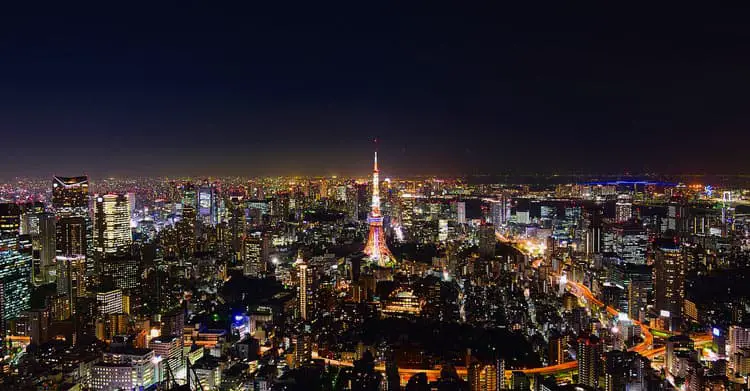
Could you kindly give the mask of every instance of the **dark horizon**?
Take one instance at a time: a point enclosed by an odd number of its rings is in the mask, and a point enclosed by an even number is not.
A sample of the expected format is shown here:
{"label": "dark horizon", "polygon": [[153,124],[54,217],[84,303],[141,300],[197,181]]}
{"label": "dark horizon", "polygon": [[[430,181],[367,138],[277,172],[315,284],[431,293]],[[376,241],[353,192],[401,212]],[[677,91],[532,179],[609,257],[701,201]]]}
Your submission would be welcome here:
{"label": "dark horizon", "polygon": [[176,8],[161,3],[143,7],[53,5],[25,10],[9,6],[4,23],[0,73],[2,178],[33,177],[86,173],[94,177],[123,176],[169,176],[364,175],[369,171],[374,139],[379,137],[383,171],[391,175],[431,175],[450,176],[512,172],[568,173],[573,172],[743,173],[750,168],[745,146],[750,142],[750,94],[750,32],[736,10],[650,8],[647,14],[627,13],[613,6],[594,7],[549,5],[536,9],[495,4],[478,7],[432,3],[427,7],[405,4],[392,7],[297,6],[274,10],[272,6],[182,4]]}

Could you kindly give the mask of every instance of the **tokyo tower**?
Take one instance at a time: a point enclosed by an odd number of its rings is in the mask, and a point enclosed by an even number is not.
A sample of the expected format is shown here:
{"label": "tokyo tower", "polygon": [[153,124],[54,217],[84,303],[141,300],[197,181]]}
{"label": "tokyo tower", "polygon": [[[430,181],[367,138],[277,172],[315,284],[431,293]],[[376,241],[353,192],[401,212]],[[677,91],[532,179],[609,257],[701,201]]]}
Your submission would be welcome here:
{"label": "tokyo tower", "polygon": [[368,217],[369,229],[369,233],[367,243],[364,251],[372,262],[383,268],[395,266],[396,261],[386,244],[385,239],[385,234],[383,228],[383,217],[380,210],[379,185],[379,173],[377,161],[377,152],[375,152],[374,163],[371,211]]}

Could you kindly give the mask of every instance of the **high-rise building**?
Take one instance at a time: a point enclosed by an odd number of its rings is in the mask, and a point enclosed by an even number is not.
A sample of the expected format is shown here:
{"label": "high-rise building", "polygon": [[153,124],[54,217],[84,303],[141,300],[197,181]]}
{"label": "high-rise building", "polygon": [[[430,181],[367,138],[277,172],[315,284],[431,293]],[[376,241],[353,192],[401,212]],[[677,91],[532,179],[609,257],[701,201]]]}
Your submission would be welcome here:
{"label": "high-rise building", "polygon": [[653,290],[652,267],[645,265],[635,265],[625,264],[625,283],[628,289],[627,310],[629,318],[634,319],[641,320],[645,318],[646,308],[649,303],[649,298]]}
{"label": "high-rise building", "polygon": [[308,319],[309,294],[310,284],[310,277],[307,263],[303,260],[301,250],[295,263],[298,268],[298,276],[299,280],[298,295],[299,316],[303,321]]}
{"label": "high-rise building", "polygon": [[94,213],[94,252],[99,259],[107,255],[129,253],[132,242],[132,235],[130,225],[130,208],[126,196],[121,194],[107,194],[95,196]]}
{"label": "high-rise building", "polygon": [[596,389],[598,386],[602,363],[601,364],[602,345],[599,338],[593,335],[580,337],[578,340],[578,347],[577,354],[579,383]]}
{"label": "high-rise building", "polygon": [[312,358],[312,339],[310,333],[304,332],[296,337],[295,346],[295,366],[299,367],[306,363],[310,362]]}
{"label": "high-rise building", "polygon": [[84,255],[72,255],[70,256],[56,256],[57,278],[57,291],[58,295],[62,295],[67,301],[67,305],[70,311],[75,311],[75,303],[77,298],[84,296],[86,292],[85,273],[86,260]]}
{"label": "high-rise building", "polygon": [[141,268],[140,262],[133,255],[127,255],[123,256],[107,256],[99,262],[101,279],[111,281],[114,286],[121,289],[125,292],[130,293],[135,289],[139,288],[141,280],[140,276]]}
{"label": "high-rise building", "polygon": [[124,312],[123,309],[123,299],[122,290],[117,289],[105,292],[97,292],[96,297],[99,316],[100,315],[119,314]]}
{"label": "high-rise building", "polygon": [[656,310],[661,314],[671,319],[673,324],[681,319],[685,295],[685,287],[686,257],[683,250],[680,245],[670,241],[663,241],[656,245],[654,264],[654,284],[655,306]]}
{"label": "high-rise building", "polygon": [[214,225],[217,223],[216,218],[216,201],[215,186],[207,180],[204,180],[198,190],[198,218],[202,221],[204,225]]}
{"label": "high-rise building", "polygon": [[57,256],[76,256],[78,255],[85,256],[87,252],[87,222],[85,217],[63,217],[58,220],[56,224],[57,235],[56,252]]}
{"label": "high-rise building", "polygon": [[632,217],[632,196],[625,194],[619,194],[615,206],[615,221],[621,223],[629,221]]}
{"label": "high-rise building", "polygon": [[50,213],[39,213],[37,217],[38,224],[36,234],[32,234],[32,281],[37,285],[53,282],[55,278],[54,267],[55,269],[56,245],[56,223],[55,216]]}
{"label": "high-rise building", "polygon": [[456,204],[457,224],[466,224],[466,206],[465,202],[459,200]]}
{"label": "high-rise building", "polygon": [[56,215],[60,218],[73,216],[80,217],[84,217],[88,216],[89,194],[89,185],[87,176],[73,177],[63,177],[53,176],[53,186],[52,205]]}
{"label": "high-rise building", "polygon": [[17,238],[20,234],[21,220],[21,210],[18,204],[12,203],[0,203],[0,234],[7,237],[12,236]]}
{"label": "high-rise building", "polygon": [[482,224],[479,228],[479,252],[480,256],[486,259],[491,259],[495,257],[496,244],[497,240],[495,234],[495,230],[493,224]]}
{"label": "high-rise building", "polygon": [[268,235],[258,232],[246,236],[243,242],[243,270],[245,275],[248,276],[259,277],[265,275],[267,267],[270,237]]}
{"label": "high-rise building", "polygon": [[31,295],[29,278],[31,274],[31,254],[21,250],[19,247],[19,236],[17,232],[15,235],[10,232],[2,232],[0,235],[0,330],[4,330],[4,322],[19,316],[24,311],[28,310],[30,306],[30,299]]}
{"label": "high-rise building", "polygon": [[625,223],[616,225],[612,229],[614,244],[613,249],[618,258],[622,262],[636,264],[646,264],[646,254],[648,243],[648,236],[646,230],[642,225]]}
{"label": "high-rise building", "polygon": [[371,211],[368,217],[369,231],[367,242],[364,251],[371,262],[375,263],[380,267],[391,267],[395,265],[396,261],[386,244],[385,232],[383,228],[383,217],[380,210],[379,181],[379,172],[377,160],[377,152],[375,152],[374,165],[372,181],[372,194]]}

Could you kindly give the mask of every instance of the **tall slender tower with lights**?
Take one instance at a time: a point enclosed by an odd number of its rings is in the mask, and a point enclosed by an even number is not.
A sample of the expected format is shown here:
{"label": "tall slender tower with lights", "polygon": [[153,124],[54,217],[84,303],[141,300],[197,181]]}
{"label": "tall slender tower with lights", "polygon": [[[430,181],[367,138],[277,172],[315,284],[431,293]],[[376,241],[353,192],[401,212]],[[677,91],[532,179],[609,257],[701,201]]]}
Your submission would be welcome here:
{"label": "tall slender tower with lights", "polygon": [[377,159],[377,152],[375,152],[372,186],[372,196],[371,211],[368,217],[369,229],[369,233],[367,243],[364,251],[371,262],[376,263],[380,267],[391,267],[395,265],[396,261],[386,244],[385,239],[385,234],[383,228],[383,218],[380,208],[379,185],[379,173]]}

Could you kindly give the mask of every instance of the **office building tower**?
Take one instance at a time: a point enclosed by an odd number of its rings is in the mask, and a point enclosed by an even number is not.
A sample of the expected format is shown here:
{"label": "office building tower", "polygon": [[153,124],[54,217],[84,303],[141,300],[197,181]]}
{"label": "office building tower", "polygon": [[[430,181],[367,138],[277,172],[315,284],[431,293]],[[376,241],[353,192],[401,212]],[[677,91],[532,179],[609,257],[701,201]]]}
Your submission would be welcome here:
{"label": "office building tower", "polygon": [[56,254],[59,256],[76,256],[80,255],[85,257],[87,250],[87,234],[86,230],[87,222],[84,217],[64,217],[57,220],[56,227],[57,233]]}
{"label": "office building tower", "polygon": [[125,255],[123,256],[108,256],[99,261],[100,274],[102,281],[107,281],[112,283],[116,288],[121,289],[127,293],[131,293],[136,289],[140,288],[141,280],[141,265],[137,258],[131,255]]}
{"label": "office building tower", "polygon": [[577,353],[579,383],[590,387],[597,388],[599,383],[599,378],[601,371],[601,364],[602,345],[600,339],[593,335],[579,337]]}
{"label": "office building tower", "polygon": [[268,235],[257,232],[246,236],[243,242],[243,270],[245,276],[260,277],[266,274],[267,268],[267,260],[270,237]]}
{"label": "office building tower", "polygon": [[84,255],[73,255],[69,256],[56,256],[57,280],[57,294],[65,297],[71,312],[75,312],[75,303],[77,298],[84,296],[86,292],[85,273],[86,260]]}
{"label": "office building tower", "polygon": [[133,216],[135,212],[136,206],[136,194],[133,192],[127,192],[125,195],[127,200],[129,212],[130,212],[130,216]]}
{"label": "office building tower", "polygon": [[98,312],[99,316],[106,315],[123,313],[123,297],[122,290],[117,289],[105,292],[97,292],[96,296]]}
{"label": "office building tower", "polygon": [[686,257],[681,246],[670,241],[662,241],[656,244],[654,264],[654,285],[655,307],[658,312],[664,316],[670,318],[672,327],[681,320],[684,303],[685,291]]}
{"label": "office building tower", "polygon": [[632,196],[625,194],[619,194],[615,206],[615,218],[616,222],[621,223],[627,222],[632,219]]}
{"label": "office building tower", "polygon": [[56,236],[56,220],[54,215],[50,213],[41,213],[37,215],[37,229],[35,234],[32,234],[32,281],[38,285],[54,282],[55,276]]}
{"label": "office building tower", "polygon": [[613,250],[620,262],[636,264],[646,264],[646,254],[648,243],[648,236],[645,228],[641,225],[633,223],[625,223],[616,225],[612,228],[613,240]]}
{"label": "office building tower", "polygon": [[482,258],[487,259],[493,259],[495,256],[496,243],[497,239],[496,239],[494,226],[491,224],[483,224],[479,226],[479,253]]}
{"label": "office building tower", "polygon": [[183,214],[181,220],[175,225],[178,232],[180,254],[184,257],[191,255],[196,251],[196,238],[197,234],[196,225],[196,209],[191,206],[183,206]]}
{"label": "office building tower", "polygon": [[602,211],[601,206],[597,204],[585,209],[584,216],[585,240],[585,253],[587,257],[591,257],[595,254],[599,254],[602,250]]}
{"label": "office building tower", "polygon": [[21,218],[21,210],[18,204],[12,203],[0,203],[0,234],[7,237],[12,236],[17,238],[20,234]]}
{"label": "office building tower", "polygon": [[217,223],[216,218],[216,202],[215,185],[206,180],[204,180],[198,190],[198,219],[205,225],[214,225]]}
{"label": "office building tower", "polygon": [[495,229],[499,229],[505,222],[505,210],[504,199],[500,198],[502,199],[496,200],[490,200],[490,216],[491,222]]}
{"label": "office building tower", "polygon": [[53,182],[52,206],[57,217],[71,217],[69,216],[83,217],[88,216],[89,196],[89,185],[87,176],[73,177],[62,177],[54,176]]}
{"label": "office building tower", "polygon": [[18,317],[23,311],[29,310],[31,294],[29,280],[31,273],[31,254],[19,248],[19,236],[17,232],[15,235],[10,232],[2,232],[0,235],[0,330],[4,330],[4,325],[5,321]]}
{"label": "office building tower", "polygon": [[627,287],[627,311],[630,319],[643,320],[645,316],[649,302],[649,298],[653,290],[653,282],[652,267],[645,265],[637,265],[625,264],[625,283]]}
{"label": "office building tower", "polygon": [[368,217],[369,231],[367,242],[364,251],[371,262],[376,264],[380,267],[391,267],[395,265],[396,261],[386,244],[385,231],[383,227],[383,217],[381,213],[379,189],[380,185],[379,178],[379,172],[376,151],[374,161],[374,166],[372,180],[372,194],[371,211]]}
{"label": "office building tower", "polygon": [[34,202],[21,205],[20,230],[20,234],[33,236],[39,234],[39,215],[44,213],[44,204],[40,202]]}
{"label": "office building tower", "polygon": [[310,272],[307,264],[302,257],[301,250],[295,263],[298,269],[298,277],[299,281],[298,294],[298,310],[300,319],[304,321],[308,319],[308,309],[310,296]]}
{"label": "office building tower", "polygon": [[129,253],[132,242],[132,237],[130,225],[130,209],[126,195],[121,194],[107,194],[95,196],[94,209],[94,252],[98,260],[108,255],[123,254]]}

